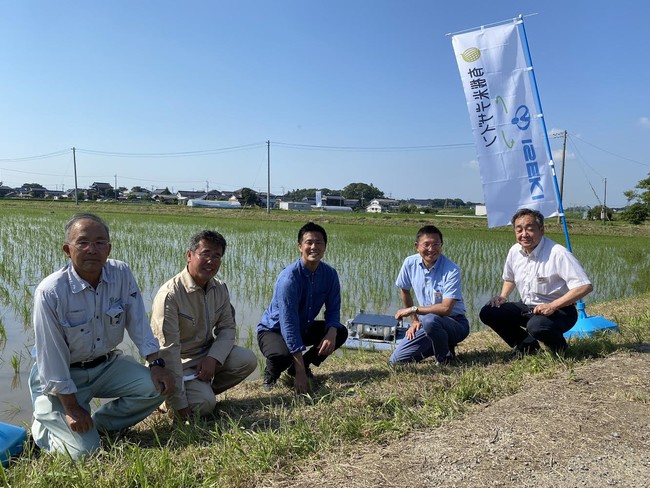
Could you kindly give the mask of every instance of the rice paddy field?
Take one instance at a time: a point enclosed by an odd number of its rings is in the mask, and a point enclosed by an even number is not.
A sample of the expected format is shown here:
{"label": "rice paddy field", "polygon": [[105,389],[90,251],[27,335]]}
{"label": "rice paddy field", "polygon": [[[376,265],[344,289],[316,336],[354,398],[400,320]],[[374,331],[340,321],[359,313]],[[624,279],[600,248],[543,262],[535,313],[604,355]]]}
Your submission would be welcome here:
{"label": "rice paddy field", "polygon": [[[240,343],[257,351],[254,329],[272,294],[274,282],[282,268],[299,257],[297,249],[297,230],[309,219],[319,223],[328,231],[328,246],[325,260],[339,271],[342,290],[342,321],[353,317],[360,311],[391,315],[399,306],[399,294],[394,282],[404,258],[414,252],[414,238],[418,228],[427,223],[437,225],[444,234],[444,253],[463,269],[463,295],[473,330],[479,330],[478,311],[488,298],[500,290],[503,261],[515,238],[510,228],[488,229],[485,220],[434,216],[428,217],[337,215],[315,213],[244,211],[111,205],[88,205],[0,202],[0,421],[29,424],[31,412],[27,381],[32,362],[31,351],[33,344],[31,313],[34,289],[43,278],[67,263],[62,250],[65,222],[76,212],[93,212],[105,219],[111,229],[112,257],[127,262],[136,276],[148,311],[159,286],[183,268],[189,236],[203,229],[217,230],[227,239],[228,246],[218,277],[227,283],[237,314]],[[576,223],[571,235],[573,250],[594,283],[595,290],[586,300],[588,312],[589,304],[637,295],[650,290],[650,238],[646,228],[590,226]],[[547,222],[547,236],[564,245],[564,237],[558,224]],[[133,354],[128,340],[122,347]]]}

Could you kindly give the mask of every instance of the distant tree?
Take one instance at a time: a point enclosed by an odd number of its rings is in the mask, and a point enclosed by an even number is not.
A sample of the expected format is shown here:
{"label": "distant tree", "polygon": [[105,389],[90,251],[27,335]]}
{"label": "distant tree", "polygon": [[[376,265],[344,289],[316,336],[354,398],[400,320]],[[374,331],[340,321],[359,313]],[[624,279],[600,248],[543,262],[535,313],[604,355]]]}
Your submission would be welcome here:
{"label": "distant tree", "polygon": [[650,172],[648,177],[639,181],[635,187],[635,190],[630,190],[623,193],[627,197],[628,203],[633,202],[623,213],[622,218],[632,223],[642,217],[644,219],[637,223],[642,222],[650,217]]}
{"label": "distant tree", "polygon": [[443,199],[435,198],[431,200],[431,207],[434,208],[444,208],[446,200],[447,199]]}
{"label": "distant tree", "polygon": [[[602,220],[603,214],[603,209],[602,205],[598,205],[588,210],[587,214],[588,220]],[[611,209],[607,208],[606,216],[606,220],[610,220],[611,221],[613,217],[613,213]]]}
{"label": "distant tree", "polygon": [[172,194],[168,188],[169,187],[165,187],[165,189],[160,193],[163,195],[170,195]]}
{"label": "distant tree", "polygon": [[622,220],[634,225],[638,225],[644,222],[649,217],[649,213],[648,206],[640,202],[636,202],[625,209],[620,215]]}
{"label": "distant tree", "polygon": [[147,189],[140,186],[133,186],[130,191],[133,193],[149,192],[148,191]]}
{"label": "distant tree", "polygon": [[633,190],[624,192],[624,194],[628,199],[628,201],[636,200],[641,203],[643,203],[648,206],[650,206],[650,172],[647,178],[639,181],[635,187],[638,191]]}
{"label": "distant tree", "polygon": [[246,206],[252,206],[258,204],[258,193],[252,189],[244,186],[241,193],[242,197],[242,203]]}
{"label": "distant tree", "polygon": [[344,198],[349,199],[357,199],[362,206],[374,199],[381,198],[385,198],[384,193],[372,184],[360,183],[351,183],[344,187],[341,193]]}
{"label": "distant tree", "polygon": [[45,187],[38,183],[25,183],[21,186],[25,188],[30,188],[35,189],[33,188],[40,189],[45,189]]}
{"label": "distant tree", "polygon": [[419,209],[415,205],[404,203],[403,203],[398,206],[398,212],[401,213],[418,213]]}
{"label": "distant tree", "polygon": [[298,189],[290,191],[285,194],[285,198],[289,200],[296,201],[300,201],[304,198],[315,198],[316,191],[321,191],[323,196],[331,194],[337,194],[341,192],[337,191],[334,191],[327,188],[315,189],[317,188],[307,188],[305,189]]}

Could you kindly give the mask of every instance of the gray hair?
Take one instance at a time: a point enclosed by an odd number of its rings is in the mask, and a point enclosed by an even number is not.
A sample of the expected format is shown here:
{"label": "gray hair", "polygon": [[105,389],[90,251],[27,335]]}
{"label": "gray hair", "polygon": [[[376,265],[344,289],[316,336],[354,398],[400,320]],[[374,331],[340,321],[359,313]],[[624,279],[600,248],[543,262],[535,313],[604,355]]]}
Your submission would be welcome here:
{"label": "gray hair", "polygon": [[533,217],[540,227],[544,227],[544,217],[542,213],[536,210],[526,208],[522,208],[517,211],[513,216],[510,223],[514,226],[516,220],[524,216],[529,215]]}
{"label": "gray hair", "polygon": [[68,243],[70,239],[70,233],[71,229],[78,221],[83,220],[91,220],[101,225],[104,229],[106,233],[108,239],[110,242],[110,234],[108,225],[101,218],[94,214],[88,213],[82,213],[76,214],[65,224],[65,238]]}

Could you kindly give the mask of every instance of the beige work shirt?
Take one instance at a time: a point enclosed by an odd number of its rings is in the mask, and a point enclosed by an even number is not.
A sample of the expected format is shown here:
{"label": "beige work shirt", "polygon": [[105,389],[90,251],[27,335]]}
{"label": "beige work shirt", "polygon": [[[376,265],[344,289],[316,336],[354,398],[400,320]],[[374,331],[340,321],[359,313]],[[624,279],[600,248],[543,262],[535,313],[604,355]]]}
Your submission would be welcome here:
{"label": "beige work shirt", "polygon": [[183,384],[183,375],[200,362],[204,357],[210,356],[223,365],[235,344],[236,332],[236,323],[227,288],[223,282],[214,278],[208,283],[205,291],[196,284],[186,268],[163,285],[159,290],[153,302],[151,324],[154,333],[161,345],[159,356],[165,360],[166,366],[175,377],[176,387],[175,393],[166,400],[176,410],[189,406]]}

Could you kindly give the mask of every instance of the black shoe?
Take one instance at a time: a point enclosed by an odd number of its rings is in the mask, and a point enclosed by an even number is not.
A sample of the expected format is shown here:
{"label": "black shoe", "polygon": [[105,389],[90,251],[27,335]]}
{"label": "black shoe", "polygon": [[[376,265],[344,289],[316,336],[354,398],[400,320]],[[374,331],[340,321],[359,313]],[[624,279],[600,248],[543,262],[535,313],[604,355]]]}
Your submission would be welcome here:
{"label": "black shoe", "polygon": [[514,347],[509,355],[509,359],[519,359],[526,355],[535,355],[540,349],[540,345],[538,341],[529,335],[520,343]]}
{"label": "black shoe", "polygon": [[264,374],[263,387],[266,391],[270,391],[276,386],[278,378],[275,378],[269,375]]}
{"label": "black shoe", "polygon": [[454,363],[457,359],[455,351],[455,346],[449,346],[449,352],[444,356],[436,356],[436,360],[439,365],[448,365]]}

